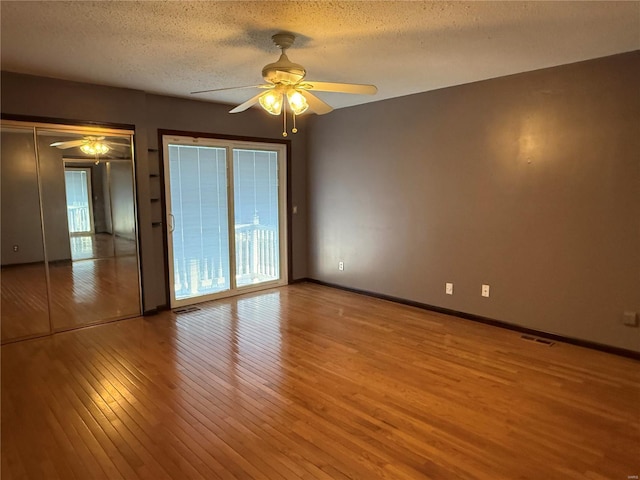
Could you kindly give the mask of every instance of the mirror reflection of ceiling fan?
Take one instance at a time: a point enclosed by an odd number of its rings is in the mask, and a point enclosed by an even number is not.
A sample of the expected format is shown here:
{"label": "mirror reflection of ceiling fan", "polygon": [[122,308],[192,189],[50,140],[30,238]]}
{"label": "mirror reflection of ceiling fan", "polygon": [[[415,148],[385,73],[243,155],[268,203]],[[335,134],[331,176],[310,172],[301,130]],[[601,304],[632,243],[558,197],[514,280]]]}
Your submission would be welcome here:
{"label": "mirror reflection of ceiling fan", "polygon": [[283,119],[284,127],[283,136],[287,137],[286,126],[286,112],[287,108],[291,111],[293,120],[292,133],[296,133],[295,120],[296,116],[308,111],[321,115],[330,112],[334,109],[311,92],[333,92],[351,94],[365,94],[372,95],[377,92],[377,87],[371,85],[309,81],[305,80],[306,72],[303,66],[289,61],[285,51],[295,42],[295,35],[288,33],[279,33],[272,36],[272,41],[282,52],[278,61],[267,65],[262,69],[262,76],[267,83],[258,85],[215,89],[190,92],[194,94],[240,89],[255,88],[267,90],[257,94],[245,102],[232,109],[229,113],[238,113],[246,110],[256,104],[260,104],[262,108],[272,115],[279,115],[283,112]]}
{"label": "mirror reflection of ceiling fan", "polygon": [[130,148],[130,144],[129,141],[123,139],[122,142],[111,140],[106,140],[104,136],[85,136],[84,138],[75,140],[54,142],[49,146],[61,149],[68,149],[78,147],[84,154],[93,156],[104,155],[113,149],[119,149],[121,150]]}

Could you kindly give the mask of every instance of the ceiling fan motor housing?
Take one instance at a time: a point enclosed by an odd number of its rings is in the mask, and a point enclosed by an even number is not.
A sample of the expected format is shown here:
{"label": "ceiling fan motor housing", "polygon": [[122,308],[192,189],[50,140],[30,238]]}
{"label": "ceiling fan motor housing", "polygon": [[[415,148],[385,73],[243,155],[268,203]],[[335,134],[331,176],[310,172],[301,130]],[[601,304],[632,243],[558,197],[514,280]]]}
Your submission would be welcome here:
{"label": "ceiling fan motor housing", "polygon": [[291,62],[288,58],[285,53],[282,53],[278,61],[264,66],[262,70],[262,75],[265,81],[276,84],[295,84],[302,80],[306,76],[306,71],[302,65]]}
{"label": "ceiling fan motor housing", "polygon": [[290,61],[285,53],[288,48],[292,46],[295,40],[295,35],[285,32],[281,32],[272,36],[272,41],[277,47],[281,49],[282,53],[278,61],[267,65],[262,70],[262,75],[265,81],[275,84],[280,84],[289,85],[297,83],[305,77],[306,71],[303,66]]}

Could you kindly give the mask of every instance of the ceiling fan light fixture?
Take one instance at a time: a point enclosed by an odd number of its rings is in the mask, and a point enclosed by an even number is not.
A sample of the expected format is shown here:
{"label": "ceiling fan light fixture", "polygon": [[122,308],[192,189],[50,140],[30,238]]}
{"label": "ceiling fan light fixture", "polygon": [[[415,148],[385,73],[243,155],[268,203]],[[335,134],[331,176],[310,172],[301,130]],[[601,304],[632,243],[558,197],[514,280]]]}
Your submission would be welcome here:
{"label": "ceiling fan light fixture", "polygon": [[84,153],[88,155],[103,155],[109,152],[110,148],[105,143],[98,141],[94,141],[92,140],[80,146],[80,150]]}
{"label": "ceiling fan light fixture", "polygon": [[299,115],[305,112],[309,107],[308,102],[302,94],[296,90],[291,87],[287,92],[287,99],[290,107],[292,111],[295,115]]}
{"label": "ceiling fan light fixture", "polygon": [[327,114],[333,110],[331,106],[316,96],[314,92],[332,92],[352,94],[374,94],[378,91],[374,85],[305,81],[306,71],[302,65],[291,62],[286,54],[287,49],[295,42],[295,34],[285,32],[281,32],[272,36],[273,43],[282,50],[278,61],[265,65],[262,70],[262,75],[267,84],[242,87],[220,88],[190,92],[194,94],[237,89],[253,88],[268,89],[266,93],[259,93],[229,111],[233,114],[242,112],[257,104],[270,114],[276,116],[283,115],[283,136],[287,138],[287,109],[290,110],[293,126],[290,132],[297,133],[296,116],[301,115],[308,110],[319,115]]}
{"label": "ceiling fan light fixture", "polygon": [[269,113],[273,115],[280,115],[281,111],[282,111],[283,97],[282,93],[278,92],[272,90],[264,93],[259,98],[259,102],[263,109]]}

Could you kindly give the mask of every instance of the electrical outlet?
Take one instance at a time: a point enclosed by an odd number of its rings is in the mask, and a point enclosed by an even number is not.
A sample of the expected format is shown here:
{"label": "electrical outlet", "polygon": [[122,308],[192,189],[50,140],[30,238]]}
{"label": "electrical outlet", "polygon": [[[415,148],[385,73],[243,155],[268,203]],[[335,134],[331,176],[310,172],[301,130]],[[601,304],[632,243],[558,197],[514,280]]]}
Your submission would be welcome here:
{"label": "electrical outlet", "polygon": [[339,272],[340,271],[344,271],[344,262],[340,261],[338,265]]}
{"label": "electrical outlet", "polygon": [[19,245],[15,244],[17,245],[13,245],[13,250],[14,252],[18,252],[19,250]]}
{"label": "electrical outlet", "polygon": [[623,314],[623,319],[622,321],[625,326],[636,327],[638,327],[638,317],[636,312],[630,311],[625,311]]}
{"label": "electrical outlet", "polygon": [[482,285],[481,293],[483,297],[489,297],[490,295],[490,286],[485,284]]}
{"label": "electrical outlet", "polygon": [[446,283],[445,286],[445,293],[448,295],[453,295],[453,283]]}

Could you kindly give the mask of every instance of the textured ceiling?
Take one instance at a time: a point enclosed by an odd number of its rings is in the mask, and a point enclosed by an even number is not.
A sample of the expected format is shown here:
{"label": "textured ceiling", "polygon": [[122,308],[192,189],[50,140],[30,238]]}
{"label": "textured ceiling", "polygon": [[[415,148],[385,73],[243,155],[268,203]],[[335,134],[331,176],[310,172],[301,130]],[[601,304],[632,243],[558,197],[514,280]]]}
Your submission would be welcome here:
{"label": "textured ceiling", "polygon": [[[279,53],[269,38],[278,31],[291,31],[299,36],[288,53],[291,60],[306,66],[308,80],[377,84],[379,92],[375,97],[338,94],[317,94],[337,108],[634,50],[640,49],[640,2],[375,2],[309,1],[219,2],[2,1],[1,6],[1,65],[4,70],[135,89],[187,98],[192,90],[261,84],[261,67],[276,60]],[[253,95],[249,89],[190,97],[225,103],[240,103]]]}

